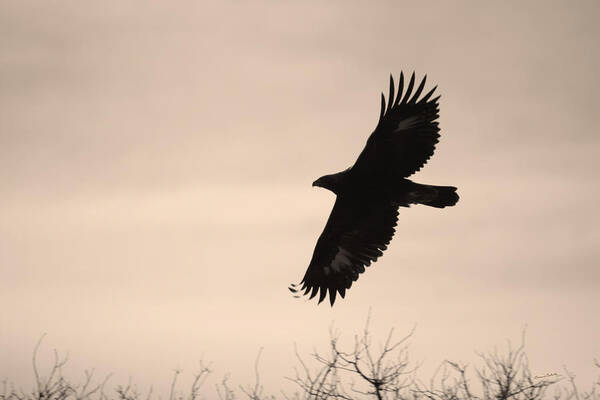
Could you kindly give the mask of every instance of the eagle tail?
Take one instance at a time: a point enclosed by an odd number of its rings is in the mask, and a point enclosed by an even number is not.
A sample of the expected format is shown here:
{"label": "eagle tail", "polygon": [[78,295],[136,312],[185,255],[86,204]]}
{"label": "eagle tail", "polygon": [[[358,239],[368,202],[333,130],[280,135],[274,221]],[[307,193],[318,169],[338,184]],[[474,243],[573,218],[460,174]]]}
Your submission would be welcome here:
{"label": "eagle tail", "polygon": [[452,186],[439,186],[419,184],[419,189],[416,194],[417,194],[416,203],[438,208],[453,206],[458,202],[459,198],[458,194],[456,192],[457,188]]}

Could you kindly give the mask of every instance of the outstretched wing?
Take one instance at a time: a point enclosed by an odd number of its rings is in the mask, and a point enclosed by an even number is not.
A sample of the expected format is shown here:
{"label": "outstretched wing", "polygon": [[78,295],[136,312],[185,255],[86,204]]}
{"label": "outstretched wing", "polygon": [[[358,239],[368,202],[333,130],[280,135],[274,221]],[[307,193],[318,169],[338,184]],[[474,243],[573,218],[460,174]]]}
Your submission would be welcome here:
{"label": "outstretched wing", "polygon": [[354,172],[363,175],[382,175],[405,178],[420,170],[432,155],[439,137],[438,119],[438,96],[430,100],[436,88],[436,86],[420,99],[419,98],[425,86],[426,76],[422,80],[416,91],[412,94],[415,82],[415,76],[414,71],[404,94],[403,91],[404,77],[401,73],[396,97],[393,77],[390,76],[389,100],[386,106],[385,96],[382,92],[380,119],[376,128],[369,138],[365,147],[352,168]]}
{"label": "outstretched wing", "polygon": [[389,201],[379,200],[364,200],[358,201],[338,196],[327,223],[317,242],[311,261],[302,281],[299,285],[291,285],[290,290],[294,293],[304,291],[303,295],[310,295],[311,300],[320,290],[319,303],[323,302],[328,290],[332,306],[338,293],[344,298],[346,291],[365,269],[369,265],[382,255],[394,235],[398,212],[398,206]]}

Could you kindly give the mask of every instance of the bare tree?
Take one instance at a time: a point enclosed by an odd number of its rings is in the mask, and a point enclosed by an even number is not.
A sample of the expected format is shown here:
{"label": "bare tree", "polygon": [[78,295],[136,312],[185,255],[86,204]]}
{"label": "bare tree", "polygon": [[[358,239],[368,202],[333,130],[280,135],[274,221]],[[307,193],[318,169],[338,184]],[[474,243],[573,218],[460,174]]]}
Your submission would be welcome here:
{"label": "bare tree", "polygon": [[94,384],[93,381],[94,370],[84,370],[84,380],[82,384],[72,384],[63,377],[62,369],[68,360],[68,356],[60,357],[57,351],[54,349],[54,363],[45,377],[40,373],[37,358],[39,348],[45,336],[45,334],[40,337],[34,349],[32,359],[32,365],[34,377],[34,389],[28,393],[22,390],[17,390],[11,386],[9,391],[8,384],[4,383],[3,392],[0,396],[0,400],[63,400],[70,399],[75,400],[94,399],[105,400],[104,387],[110,376],[107,376],[101,383]]}
{"label": "bare tree", "polygon": [[[580,391],[575,382],[575,375],[564,366],[563,369],[569,383],[566,387],[557,387],[553,396],[555,400],[561,399],[570,400],[574,399],[577,400],[600,400],[600,374],[596,380],[592,385],[589,391]],[[600,373],[600,363],[597,359],[594,359],[594,364]]]}
{"label": "bare tree", "polygon": [[542,376],[532,376],[524,349],[525,343],[523,334],[520,346],[514,350],[509,342],[506,354],[499,354],[497,349],[490,353],[477,353],[483,365],[474,369],[478,386],[478,396],[467,374],[468,365],[449,361],[445,361],[431,380],[428,388],[420,383],[415,383],[416,392],[431,400],[453,400],[457,399],[478,400],[534,400],[543,399],[547,388],[561,380],[561,375],[554,373],[547,374]]}
{"label": "bare tree", "polygon": [[[509,341],[506,352],[477,353],[479,364],[474,366],[447,360],[442,363],[426,385],[416,378],[417,367],[409,365],[407,343],[414,333],[414,328],[405,336],[395,341],[392,329],[379,346],[374,346],[369,329],[369,317],[363,331],[354,337],[354,344],[346,347],[341,344],[339,332],[331,329],[328,349],[326,353],[314,351],[308,359],[302,357],[295,346],[295,352],[298,364],[293,377],[287,379],[296,384],[299,390],[289,397],[284,391],[280,396],[289,400],[351,400],[366,399],[389,400],[541,400],[549,396],[547,392],[551,386],[555,389],[551,397],[555,400],[600,400],[600,376],[588,391],[580,391],[575,382],[575,375],[564,367],[564,375],[552,372],[541,375],[532,375],[525,351],[524,332],[519,347],[513,348]],[[32,360],[34,380],[33,390],[26,392],[4,381],[0,387],[0,400],[152,400],[154,396],[152,388],[144,395],[130,382],[124,386],[118,386],[110,395],[105,390],[110,375],[100,381],[94,381],[94,370],[84,371],[83,384],[73,384],[63,376],[62,369],[69,357],[61,357],[55,350],[53,366],[44,374],[40,371],[37,358],[43,335],[34,348]],[[274,396],[265,395],[259,372],[259,363],[262,352],[261,348],[254,363],[255,381],[253,385],[235,386],[229,385],[229,375],[225,375],[220,384],[215,385],[218,398],[222,400],[235,400],[239,394],[250,400],[275,400]],[[171,382],[167,400],[202,400],[201,390],[212,372],[210,366],[200,362],[200,368],[193,377],[191,386],[184,392],[177,390],[178,378],[182,371],[176,369]],[[595,366],[600,369],[600,363],[595,359]],[[556,385],[561,381],[566,382],[564,386]]]}
{"label": "bare tree", "polygon": [[[294,399],[348,399],[371,398],[381,400],[417,400],[421,399],[438,400],[538,400],[545,398],[547,389],[564,378],[558,373],[550,373],[540,376],[532,376],[525,350],[525,332],[518,348],[513,348],[509,341],[506,353],[500,353],[497,349],[488,353],[477,353],[481,364],[468,371],[468,365],[446,360],[438,369],[427,386],[415,378],[416,367],[409,367],[406,342],[412,336],[414,329],[407,335],[398,341],[393,341],[393,329],[388,335],[378,351],[374,350],[369,331],[369,318],[361,335],[355,337],[354,347],[348,351],[342,350],[339,344],[339,334],[332,332],[328,357],[316,352],[311,356],[316,363],[316,367],[310,368],[307,362],[296,352],[299,365],[293,378],[288,378],[299,386],[301,392],[295,395]],[[569,380],[572,384],[570,388],[555,396],[555,400],[565,397],[569,400],[574,397],[578,400],[598,400],[597,394],[600,390],[600,380],[591,390],[580,397],[573,380]]]}
{"label": "bare tree", "polygon": [[372,397],[380,400],[402,398],[401,393],[410,386],[409,376],[414,372],[416,368],[409,368],[406,342],[412,335],[414,330],[400,340],[393,341],[393,328],[389,333],[380,350],[376,353],[372,348],[372,341],[369,331],[369,316],[362,334],[354,336],[354,347],[347,351],[341,349],[339,343],[339,334],[330,330],[330,356],[326,357],[316,351],[312,356],[320,365],[312,371],[296,350],[296,356],[301,368],[295,370],[295,377],[289,379],[299,386],[305,399],[354,399],[358,397]]}

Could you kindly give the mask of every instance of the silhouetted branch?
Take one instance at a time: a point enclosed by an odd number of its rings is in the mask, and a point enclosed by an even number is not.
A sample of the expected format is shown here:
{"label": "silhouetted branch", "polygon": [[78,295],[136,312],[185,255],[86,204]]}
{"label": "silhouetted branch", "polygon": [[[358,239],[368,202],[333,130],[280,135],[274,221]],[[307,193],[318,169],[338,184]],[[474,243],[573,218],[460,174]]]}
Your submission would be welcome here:
{"label": "silhouetted branch", "polygon": [[260,383],[260,377],[259,370],[258,365],[259,367],[260,356],[264,348],[261,347],[256,358],[254,367],[255,375],[255,382],[254,387],[250,387],[248,384],[245,388],[240,385],[240,389],[249,399],[254,400],[261,400],[269,398],[274,400],[274,396],[263,396],[263,387]]}
{"label": "silhouetted branch", "polygon": [[[399,398],[401,392],[409,386],[406,376],[412,373],[415,369],[408,369],[408,361],[405,343],[413,334],[414,329],[407,335],[399,341],[393,342],[393,330],[390,331],[378,353],[373,352],[369,330],[370,317],[368,317],[361,336],[355,336],[354,345],[350,351],[343,351],[339,344],[339,336],[335,331],[330,331],[330,356],[326,357],[316,351],[312,357],[321,365],[312,372],[296,350],[296,357],[301,367],[300,371],[296,368],[295,378],[287,378],[297,384],[303,392],[306,399],[354,399],[358,395],[373,397],[378,399]],[[351,394],[345,389],[344,378],[349,378]]]}
{"label": "silhouetted branch", "polygon": [[233,400],[235,399],[235,395],[234,393],[228,385],[228,382],[229,376],[227,373],[223,378],[221,382],[221,385],[216,385],[216,390],[220,400]]}
{"label": "silhouetted branch", "polygon": [[[292,378],[287,378],[300,389],[291,397],[282,392],[281,397],[290,400],[356,400],[360,399],[401,400],[541,400],[546,396],[547,388],[554,385],[555,389],[551,397],[555,400],[600,400],[600,376],[588,391],[578,391],[574,374],[565,367],[563,375],[552,372],[535,376],[531,373],[525,350],[525,331],[518,347],[513,349],[509,341],[506,352],[477,353],[480,363],[472,368],[465,364],[447,360],[440,364],[427,386],[414,378],[417,367],[409,367],[407,345],[408,339],[414,334],[414,328],[399,340],[394,340],[394,329],[390,330],[376,352],[369,330],[370,315],[360,335],[355,335],[353,344],[347,348],[341,345],[339,332],[330,328],[330,340],[327,352],[313,351],[308,362],[301,356],[295,344],[294,350],[297,361]],[[105,390],[110,375],[98,383],[94,383],[94,370],[85,370],[83,382],[77,386],[64,378],[62,370],[68,359],[54,351],[53,364],[44,375],[38,364],[38,354],[44,335],[35,345],[32,357],[33,381],[34,388],[30,393],[16,388],[5,380],[0,387],[0,400],[152,400],[153,394],[152,386],[145,397],[130,380],[126,386],[118,386],[110,397]],[[212,371],[209,365],[200,362],[199,372],[193,376],[189,391],[179,393],[177,386],[181,370],[175,370],[169,389],[168,400],[199,400],[204,398],[202,389]],[[275,396],[265,396],[259,368],[263,348],[260,348],[254,364],[255,381],[253,385],[237,386],[238,390],[250,400],[274,400]],[[236,393],[229,384],[229,375],[225,375],[220,383],[214,386],[220,400],[236,400]],[[555,385],[564,379],[567,385],[560,387]],[[595,358],[594,365],[600,370],[600,363]]]}

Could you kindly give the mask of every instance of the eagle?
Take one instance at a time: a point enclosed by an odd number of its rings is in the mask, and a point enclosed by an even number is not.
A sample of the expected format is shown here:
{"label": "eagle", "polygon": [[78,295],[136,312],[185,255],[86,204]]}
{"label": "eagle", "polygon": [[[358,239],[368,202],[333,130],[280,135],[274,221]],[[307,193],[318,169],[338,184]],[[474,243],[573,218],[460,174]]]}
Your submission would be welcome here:
{"label": "eagle", "polygon": [[455,186],[439,186],[416,183],[407,178],[422,168],[433,154],[439,139],[439,96],[432,98],[437,86],[421,97],[426,81],[426,74],[414,93],[415,75],[413,71],[404,93],[404,74],[400,74],[397,91],[392,74],[390,80],[388,103],[382,91],[379,121],[353,166],[344,171],[320,177],[311,185],[327,189],[336,194],[336,200],[324,229],[317,241],[310,263],[301,282],[288,287],[298,297],[309,295],[311,300],[319,293],[319,305],[326,297],[328,291],[331,307],[335,301],[337,292],[343,299],[346,292],[370,264],[383,255],[395,232],[399,207],[408,207],[412,204],[421,204],[432,207],[441,208],[455,205],[459,198]]}

